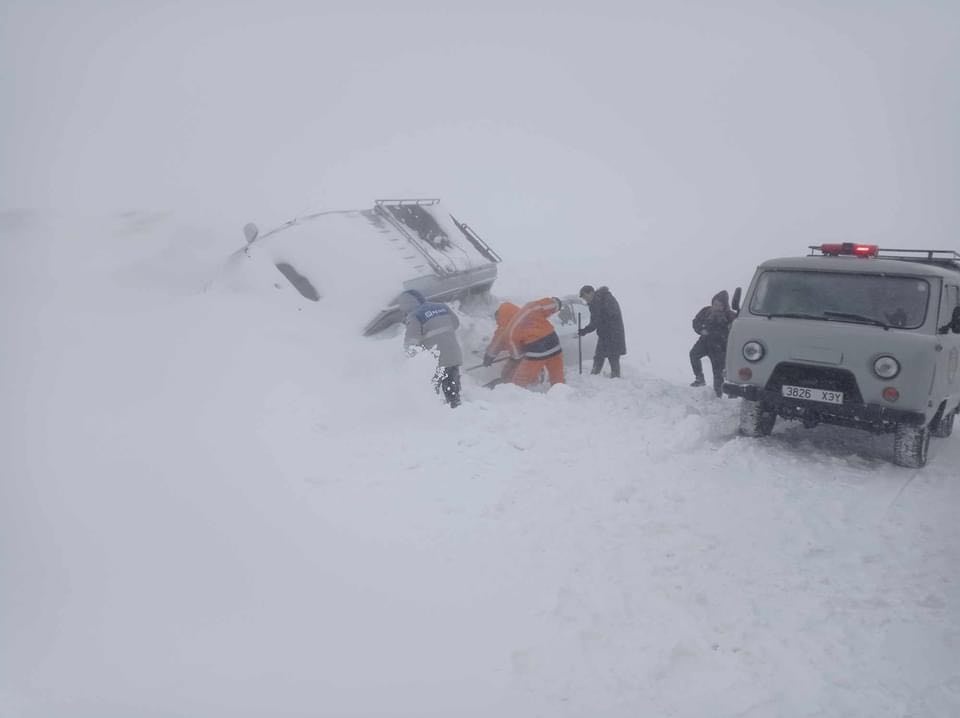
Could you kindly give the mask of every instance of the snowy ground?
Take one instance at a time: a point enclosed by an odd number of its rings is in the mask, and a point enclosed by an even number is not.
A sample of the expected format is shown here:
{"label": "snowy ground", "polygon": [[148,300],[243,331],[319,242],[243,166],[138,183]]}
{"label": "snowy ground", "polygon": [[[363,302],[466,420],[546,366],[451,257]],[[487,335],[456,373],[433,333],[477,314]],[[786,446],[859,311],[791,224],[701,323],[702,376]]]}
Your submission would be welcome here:
{"label": "snowy ground", "polygon": [[[224,282],[220,260],[236,246],[201,227],[160,215],[131,215],[109,222],[7,214],[0,217],[0,304],[5,347],[0,362],[0,716],[6,718],[172,716],[728,716],[946,718],[960,714],[960,439],[934,440],[929,467],[913,472],[890,465],[889,437],[786,425],[762,441],[735,437],[737,404],[685,386],[687,328],[649,319],[626,285],[621,293],[631,346],[622,381],[580,375],[544,394],[503,386],[492,393],[467,380],[464,406],[452,413],[430,391],[431,360],[404,358],[398,339],[362,340],[330,318],[332,309],[268,287]],[[689,315],[689,286],[662,301]],[[514,289],[524,278],[507,275],[498,292]]]}

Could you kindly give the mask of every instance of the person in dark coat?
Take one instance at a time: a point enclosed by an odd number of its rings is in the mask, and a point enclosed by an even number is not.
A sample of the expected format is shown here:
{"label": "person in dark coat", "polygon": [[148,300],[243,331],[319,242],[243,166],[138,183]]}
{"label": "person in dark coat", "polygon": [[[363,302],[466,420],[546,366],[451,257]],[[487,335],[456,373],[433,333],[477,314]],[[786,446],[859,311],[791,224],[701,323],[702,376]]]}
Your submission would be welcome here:
{"label": "person in dark coat", "polygon": [[578,295],[587,303],[590,310],[590,322],[578,332],[581,337],[596,330],[598,338],[591,374],[600,374],[605,361],[609,361],[612,378],[620,377],[620,357],[626,354],[625,333],[620,307],[608,287],[603,286],[596,290],[590,285],[584,285]]}
{"label": "person in dark coat", "polygon": [[722,396],[722,389],[727,343],[730,327],[737,314],[730,308],[728,292],[723,290],[713,296],[710,306],[703,307],[696,315],[692,322],[693,329],[699,335],[689,354],[695,378],[691,385],[695,387],[705,385],[702,363],[702,357],[709,357],[712,369],[714,390],[718,397]]}

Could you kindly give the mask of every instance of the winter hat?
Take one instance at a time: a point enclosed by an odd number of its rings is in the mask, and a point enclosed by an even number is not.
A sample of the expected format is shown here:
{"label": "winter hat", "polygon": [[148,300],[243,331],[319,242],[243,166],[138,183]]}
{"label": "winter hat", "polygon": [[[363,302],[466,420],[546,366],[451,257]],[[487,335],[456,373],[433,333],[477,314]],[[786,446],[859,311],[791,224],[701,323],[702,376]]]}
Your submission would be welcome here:
{"label": "winter hat", "polygon": [[714,295],[711,301],[720,301],[724,309],[729,308],[729,295],[726,290],[722,290],[715,295]]}
{"label": "winter hat", "polygon": [[520,309],[517,305],[510,302],[504,302],[497,309],[494,316],[497,323],[498,327],[502,327],[506,325],[516,316]]}
{"label": "winter hat", "polygon": [[595,293],[594,287],[590,285],[584,285],[579,291],[579,295],[582,299],[586,293],[592,294]]}
{"label": "winter hat", "polygon": [[410,313],[426,301],[424,295],[419,291],[411,289],[401,293],[396,301],[397,306],[405,313]]}

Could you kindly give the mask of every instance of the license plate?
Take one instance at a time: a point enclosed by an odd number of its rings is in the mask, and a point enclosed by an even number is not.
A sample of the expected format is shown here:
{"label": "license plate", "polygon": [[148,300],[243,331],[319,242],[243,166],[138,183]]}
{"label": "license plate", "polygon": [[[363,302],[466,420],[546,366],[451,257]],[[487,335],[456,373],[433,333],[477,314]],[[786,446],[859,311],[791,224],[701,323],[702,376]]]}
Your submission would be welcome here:
{"label": "license plate", "polygon": [[790,398],[801,399],[834,404],[843,404],[843,392],[796,386],[782,385],[782,396]]}

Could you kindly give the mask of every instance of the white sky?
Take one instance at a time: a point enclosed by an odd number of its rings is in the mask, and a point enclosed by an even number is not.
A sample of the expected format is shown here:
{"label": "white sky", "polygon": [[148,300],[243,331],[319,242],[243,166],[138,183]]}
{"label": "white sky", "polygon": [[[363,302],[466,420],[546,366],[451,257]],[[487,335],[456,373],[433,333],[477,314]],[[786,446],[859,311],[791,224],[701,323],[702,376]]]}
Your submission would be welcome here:
{"label": "white sky", "polygon": [[[440,2],[197,2],[0,0],[0,329],[11,350],[0,352],[0,585],[0,652],[0,714],[31,716],[395,715],[407,707],[421,715],[812,715],[957,715],[957,438],[936,442],[932,463],[916,479],[887,464],[891,437],[785,427],[764,443],[733,439],[737,407],[689,390],[690,317],[719,289],[747,283],[756,262],[825,239],[960,247],[960,2],[653,3],[532,5]],[[242,292],[218,283],[199,294],[208,246],[239,246],[244,222],[272,223],[309,210],[364,207],[385,195],[437,195],[505,257],[494,292],[516,298],[575,292],[582,283],[610,284],[623,306],[629,347],[623,384],[580,377],[543,397],[504,387],[489,396],[470,379],[456,422],[428,388],[433,362],[408,362],[394,341],[343,340],[326,319],[338,307],[304,302],[264,281]],[[63,211],[69,219],[16,226],[18,207]],[[85,222],[72,216],[132,209],[172,211]]]}
{"label": "white sky", "polygon": [[[853,239],[895,244],[955,246],[960,235],[960,140],[960,4],[954,2],[732,3],[562,3],[340,2],[77,2],[0,0],[0,207],[103,211],[162,209],[202,211],[237,229],[251,218],[267,225],[311,209],[366,207],[378,196],[441,196],[507,256],[511,247],[609,250],[624,242],[647,241],[652,248],[688,241],[718,253],[739,246],[753,262],[779,250],[796,254],[808,240]],[[592,211],[600,203],[617,205],[616,217]]]}

